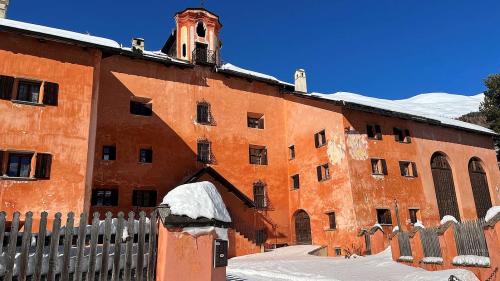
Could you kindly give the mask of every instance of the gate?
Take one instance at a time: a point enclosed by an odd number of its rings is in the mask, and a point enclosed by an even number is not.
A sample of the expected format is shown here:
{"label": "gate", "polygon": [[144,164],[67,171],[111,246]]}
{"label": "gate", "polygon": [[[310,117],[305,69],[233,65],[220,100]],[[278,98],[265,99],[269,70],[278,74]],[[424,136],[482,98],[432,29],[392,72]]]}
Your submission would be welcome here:
{"label": "gate", "polygon": [[371,255],[371,242],[370,235],[369,231],[366,231],[364,235],[365,244],[366,250],[366,255]]}
{"label": "gate", "polygon": [[474,158],[470,160],[468,170],[469,168],[469,175],[471,183],[476,210],[478,218],[484,218],[487,212],[492,206],[491,199],[488,186],[486,174],[481,164],[479,159]]}
{"label": "gate", "polygon": [[301,210],[296,213],[295,218],[295,223],[296,243],[299,244],[312,244],[311,230],[310,225],[310,220],[309,216],[305,211]]}
{"label": "gate", "polygon": [[439,213],[441,218],[446,215],[450,215],[454,217],[458,220],[460,220],[460,216],[455,190],[452,172],[449,164],[446,158],[443,154],[437,153],[431,158],[431,166],[437,201],[438,205]]}
{"label": "gate", "polygon": [[47,228],[48,216],[46,212],[41,213],[41,217],[37,219],[39,226],[38,232],[32,232],[33,214],[29,212],[25,214],[24,221],[20,221],[20,213],[15,211],[12,221],[8,221],[5,212],[0,212],[0,280],[10,281],[15,280],[51,281],[60,280],[92,281],[121,280],[153,281],[155,272],[157,244],[157,233],[156,212],[151,213],[151,218],[147,218],[144,212],[140,212],[138,220],[133,212],[128,213],[128,220],[121,211],[115,219],[109,211],[104,221],[99,219],[99,213],[94,213],[91,225],[87,225],[88,216],[85,212],[81,214],[77,224],[73,213],[68,213],[64,224],[61,228],[63,222],[61,213],[56,213],[52,222],[52,229]]}

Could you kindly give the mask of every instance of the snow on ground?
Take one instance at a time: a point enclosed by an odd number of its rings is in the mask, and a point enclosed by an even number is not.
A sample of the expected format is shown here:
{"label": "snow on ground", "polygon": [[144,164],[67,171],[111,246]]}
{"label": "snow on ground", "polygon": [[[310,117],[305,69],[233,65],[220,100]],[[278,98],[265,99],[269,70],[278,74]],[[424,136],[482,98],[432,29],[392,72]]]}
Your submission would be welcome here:
{"label": "snow on ground", "polygon": [[282,248],[266,253],[244,256],[231,259],[227,268],[228,280],[263,281],[281,281],[285,280],[294,281],[376,281],[447,281],[452,274],[464,281],[474,281],[478,280],[472,272],[461,269],[457,269],[431,272],[397,263],[392,260],[390,249],[376,255],[351,259],[333,257],[318,257],[307,254],[319,247],[315,246],[308,246],[293,246]]}

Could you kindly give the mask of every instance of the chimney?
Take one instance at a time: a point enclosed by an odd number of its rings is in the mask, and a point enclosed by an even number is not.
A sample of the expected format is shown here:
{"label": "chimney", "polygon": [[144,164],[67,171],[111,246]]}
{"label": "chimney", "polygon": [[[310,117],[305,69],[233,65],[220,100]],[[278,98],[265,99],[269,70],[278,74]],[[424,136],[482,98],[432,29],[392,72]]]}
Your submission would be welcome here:
{"label": "chimney", "polygon": [[305,70],[303,69],[297,69],[295,73],[295,90],[296,92],[307,93],[307,87]]}
{"label": "chimney", "polygon": [[7,14],[8,4],[9,6],[9,0],[0,0],[0,18],[6,18]]}
{"label": "chimney", "polygon": [[142,53],[144,52],[145,43],[144,45],[144,39],[140,38],[133,38],[132,41],[132,51]]}

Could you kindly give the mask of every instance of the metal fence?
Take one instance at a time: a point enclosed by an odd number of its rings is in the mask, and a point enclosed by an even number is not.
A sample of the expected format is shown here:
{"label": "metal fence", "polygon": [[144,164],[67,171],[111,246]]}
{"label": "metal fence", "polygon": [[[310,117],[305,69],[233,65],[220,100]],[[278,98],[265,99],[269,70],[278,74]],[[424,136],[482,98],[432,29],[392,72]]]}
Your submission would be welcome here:
{"label": "metal fence", "polygon": [[400,252],[400,256],[412,256],[412,254],[410,242],[409,237],[409,233],[407,232],[400,231],[398,234],[398,241]]}
{"label": "metal fence", "polygon": [[458,255],[473,255],[480,256],[489,257],[489,253],[483,228],[485,225],[484,219],[478,219],[476,220],[466,221],[455,225],[454,236]]}
{"label": "metal fence", "polygon": [[65,224],[61,227],[61,213],[56,213],[53,220],[51,230],[47,230],[48,214],[44,211],[38,220],[39,224],[38,232],[32,232],[33,216],[31,212],[26,213],[22,222],[17,211],[10,222],[4,212],[0,212],[0,273],[0,280],[10,281],[15,280],[51,281],[62,280],[90,281],[121,280],[130,281],[134,280],[143,281],[153,281],[155,272],[157,244],[157,230],[156,215],[154,211],[148,219],[144,212],[139,213],[138,220],[135,213],[129,212],[128,219],[120,212],[115,219],[111,213],[106,213],[104,220],[100,220],[99,213],[93,213],[92,224],[88,226],[88,214],[81,213],[77,227],[73,213],[68,213]]}
{"label": "metal fence", "polygon": [[421,230],[420,228],[422,248],[423,246],[424,257],[442,257],[442,254],[440,245],[437,232],[437,227],[432,228],[422,229]]}

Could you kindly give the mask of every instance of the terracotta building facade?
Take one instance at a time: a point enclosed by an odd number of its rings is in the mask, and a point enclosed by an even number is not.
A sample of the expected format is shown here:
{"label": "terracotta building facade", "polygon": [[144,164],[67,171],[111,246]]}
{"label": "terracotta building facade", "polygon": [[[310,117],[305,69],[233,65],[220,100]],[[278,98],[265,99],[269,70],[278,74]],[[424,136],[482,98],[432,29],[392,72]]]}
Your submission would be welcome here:
{"label": "terracotta building facade", "polygon": [[380,225],[388,235],[397,224],[406,230],[418,221],[426,225],[436,225],[444,215],[452,215],[462,220],[483,217],[487,209],[500,203],[500,175],[493,143],[494,133],[484,128],[460,122],[427,118],[348,100],[335,100],[322,95],[307,93],[304,73],[301,69],[295,76],[301,89],[270,76],[221,63],[221,24],[218,16],[204,9],[191,8],[175,14],[175,29],[160,52],[145,51],[143,39],[134,39],[131,48],[125,48],[112,40],[8,20],[0,18],[0,202],[2,211],[64,212],[101,211],[153,211],[167,192],[182,183],[204,180],[213,181],[221,193],[233,219],[230,245],[233,256],[259,251],[260,244],[268,247],[296,244],[317,244],[327,246],[328,255],[342,255],[357,243],[360,230]]}

